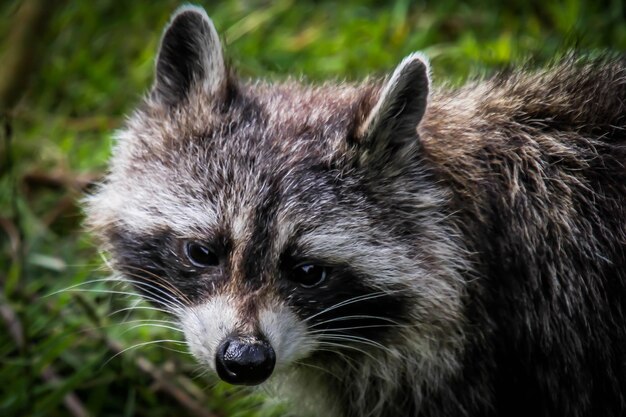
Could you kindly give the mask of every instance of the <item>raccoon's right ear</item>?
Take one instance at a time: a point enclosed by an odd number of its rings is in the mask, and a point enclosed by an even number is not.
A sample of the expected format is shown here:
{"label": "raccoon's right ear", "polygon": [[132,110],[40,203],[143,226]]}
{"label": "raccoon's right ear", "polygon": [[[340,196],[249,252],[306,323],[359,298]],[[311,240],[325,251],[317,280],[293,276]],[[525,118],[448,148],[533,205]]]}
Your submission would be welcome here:
{"label": "raccoon's right ear", "polygon": [[210,96],[215,95],[227,82],[227,74],[220,41],[212,21],[201,7],[187,5],[178,8],[172,16],[169,24],[166,28],[162,37],[156,65],[156,76],[152,91],[152,98],[169,106],[174,106],[178,104],[188,96],[192,88],[200,88]]}

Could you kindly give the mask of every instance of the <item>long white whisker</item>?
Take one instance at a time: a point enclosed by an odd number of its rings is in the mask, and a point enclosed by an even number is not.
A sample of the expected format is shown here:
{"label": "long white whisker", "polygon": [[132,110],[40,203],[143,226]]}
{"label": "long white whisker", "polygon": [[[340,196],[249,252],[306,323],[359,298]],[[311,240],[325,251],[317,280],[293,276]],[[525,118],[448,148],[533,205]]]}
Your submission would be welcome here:
{"label": "long white whisker", "polygon": [[328,352],[340,357],[343,361],[345,361],[348,366],[354,370],[356,370],[358,366],[358,364],[357,360],[351,357],[344,353],[339,351],[336,349],[332,349],[321,347],[321,345],[316,346],[316,351],[324,352]]}
{"label": "long white whisker", "polygon": [[117,278],[111,277],[102,278],[85,281],[60,289],[44,295],[41,297],[48,297],[56,295],[67,291],[76,288],[87,285],[92,284],[103,282],[123,282],[123,280]]}
{"label": "long white whisker", "polygon": [[330,319],[311,325],[312,329],[329,323],[339,321],[343,321],[355,319],[374,319],[389,322],[393,324],[400,324],[392,319],[379,316],[367,315],[349,315],[345,316],[337,317]]}
{"label": "long white whisker", "polygon": [[173,326],[175,330],[180,331],[178,327],[178,323],[172,321],[166,320],[140,319],[134,319],[136,320],[121,321],[117,321],[110,323],[79,330],[75,333],[88,333],[93,330],[97,330],[108,329],[135,323],[141,323],[146,326],[154,325],[152,326],[157,327],[163,324],[167,326],[169,325]]}
{"label": "long white whisker", "polygon": [[149,319],[136,319],[125,321],[118,323],[114,323],[117,324],[124,324],[143,323],[143,322],[150,323],[154,323],[165,324],[170,325],[177,326],[180,324],[176,321],[170,320],[157,319],[153,319],[147,318]]}
{"label": "long white whisker", "polygon": [[134,292],[117,290],[111,289],[94,289],[74,288],[76,289],[67,290],[67,292],[72,293],[91,293],[108,294],[125,295],[134,298],[140,295]]}
{"label": "long white whisker", "polygon": [[299,361],[294,361],[293,363],[298,366],[308,367],[326,373],[335,378],[338,380],[342,380],[341,379],[338,375],[334,373],[329,370],[322,367]]}
{"label": "long white whisker", "polygon": [[179,333],[184,333],[183,330],[173,326],[163,325],[165,324],[151,323],[139,323],[141,324],[136,324],[132,326],[125,330],[122,334],[126,333],[132,330],[143,327],[153,327],[169,329]]}
{"label": "long white whisker", "polygon": [[[122,320],[125,322],[128,321],[130,316],[137,310],[145,310],[144,306],[150,307],[152,306],[143,304],[144,300],[144,299],[137,297],[132,303],[129,308],[126,312]],[[112,314],[109,314],[109,317],[112,317]]]}
{"label": "long white whisker", "polygon": [[160,339],[158,340],[150,341],[138,343],[122,350],[118,352],[106,361],[102,366],[102,368],[107,365],[107,364],[118,356],[130,350],[140,347],[152,344],[161,343],[166,343],[183,344],[187,344],[178,340],[168,339]]}
{"label": "long white whisker", "polygon": [[309,332],[310,335],[318,335],[331,334],[341,332],[346,331],[366,329],[372,329],[376,328],[380,329],[385,328],[412,328],[418,325],[398,324],[380,324],[378,325],[369,325],[357,326],[343,327],[327,329],[318,329],[310,331]]}
{"label": "long white whisker", "polygon": [[[113,280],[114,282],[122,284],[131,284],[135,285],[155,291],[155,292],[150,292],[149,295],[159,299],[163,304],[167,304],[180,307],[184,307],[184,304],[173,295],[169,293],[166,289],[170,289],[175,290],[175,288],[167,287],[163,285],[159,286],[153,285],[152,283],[141,280],[125,277],[126,278]],[[158,295],[154,293],[158,291]],[[145,297],[147,296],[141,295]]]}
{"label": "long white whisker", "polygon": [[332,342],[327,340],[320,340],[319,343],[320,346],[327,346],[337,348],[342,348],[354,350],[359,352],[367,356],[371,359],[380,363],[380,360],[368,352],[355,346],[337,343]]}
{"label": "long white whisker", "polygon": [[136,292],[118,290],[102,289],[97,288],[95,289],[89,289],[75,288],[68,291],[70,292],[90,292],[106,294],[118,294],[127,295],[133,298],[137,298],[140,300],[146,300],[151,301],[157,304],[162,304],[171,310],[175,310],[184,306],[177,299],[159,288],[155,287],[148,283],[132,280],[127,280],[121,281],[117,280],[114,282],[126,285],[129,284],[134,284],[146,287],[151,288],[168,297],[167,299],[149,290],[148,294],[141,295]]}
{"label": "long white whisker", "polygon": [[[181,302],[173,295],[168,293],[164,290],[149,283],[140,281],[132,280],[128,280],[133,284],[156,291],[161,295],[156,294],[153,292],[149,292],[149,296],[156,297],[161,300],[162,303],[182,308],[185,305]],[[142,296],[147,297],[143,293]]]}
{"label": "long white whisker", "polygon": [[[156,311],[168,314],[172,314],[172,311],[167,310],[151,306],[145,305],[141,305],[143,306],[135,306],[127,307],[120,309],[108,314],[110,315],[107,316],[113,316],[113,315],[128,311],[141,310],[145,310]],[[139,299],[138,301],[140,304],[143,300]]]}
{"label": "long white whisker", "polygon": [[374,293],[362,295],[345,300],[335,304],[303,320],[305,323],[321,315],[333,310],[355,303],[383,297],[388,295],[391,293],[382,291]]}
{"label": "long white whisker", "polygon": [[342,334],[336,334],[338,335],[330,334],[325,334],[321,336],[321,340],[330,340],[339,341],[354,342],[361,343],[365,345],[375,347],[392,354],[392,351],[387,347],[377,342],[367,338],[358,336]]}
{"label": "long white whisker", "polygon": [[[187,304],[191,304],[191,300],[182,292],[162,277],[144,269],[132,266],[133,265],[126,265],[126,267],[143,273],[149,277],[153,278],[153,281],[161,286],[166,289],[179,296],[183,300],[187,302]],[[135,274],[130,274],[130,275],[146,281],[147,277],[143,275]]]}
{"label": "long white whisker", "polygon": [[[184,304],[173,295],[168,292],[167,290],[177,293],[186,299],[180,291],[170,285],[165,285],[165,282],[159,282],[160,286],[158,286],[144,280],[139,280],[130,277],[144,278],[133,273],[131,277],[126,276],[122,277],[111,276],[106,278],[94,279],[73,285],[46,295],[47,296],[52,296],[60,293],[67,292],[86,285],[104,282],[111,282],[124,285],[128,284],[132,284],[153,290],[154,291],[149,294],[154,297],[153,301],[159,300],[160,303],[167,304],[176,305],[179,307],[184,307]],[[161,280],[163,279],[151,273],[149,275],[156,279]],[[103,292],[106,290],[99,290]]]}
{"label": "long white whisker", "polygon": [[158,346],[162,349],[163,349],[180,354],[189,355],[190,355],[190,352],[186,350],[175,349],[171,347],[165,346]]}
{"label": "long white whisker", "polygon": [[178,306],[170,303],[166,300],[150,295],[146,295],[140,296],[138,293],[117,290],[103,289],[83,289],[75,288],[66,292],[79,293],[93,293],[104,294],[125,295],[129,297],[134,298],[142,297],[144,299],[152,301],[158,304],[162,304],[170,308],[177,308]]}

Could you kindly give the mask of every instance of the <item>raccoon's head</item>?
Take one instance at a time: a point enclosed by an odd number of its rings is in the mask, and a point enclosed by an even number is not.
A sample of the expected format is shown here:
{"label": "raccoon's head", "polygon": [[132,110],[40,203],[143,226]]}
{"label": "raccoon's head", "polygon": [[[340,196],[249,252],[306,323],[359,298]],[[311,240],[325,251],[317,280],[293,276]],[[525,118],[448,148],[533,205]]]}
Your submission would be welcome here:
{"label": "raccoon's head", "polygon": [[426,112],[429,99],[429,68],[424,56],[415,53],[405,58],[386,81],[357,84],[325,84],[314,88],[294,81],[271,84],[238,81],[225,63],[219,37],[203,9],[187,6],[177,10],[164,33],[156,65],[156,79],[149,95],[118,134],[108,176],[95,194],[88,199],[88,222],[102,239],[114,265],[149,301],[168,309],[179,319],[192,353],[226,381],[235,384],[259,384],[281,369],[305,366],[340,369],[344,360],[382,363],[407,362],[418,370],[449,363],[460,342],[463,252],[454,229],[448,222],[447,193],[437,182],[421,154],[419,125]]}

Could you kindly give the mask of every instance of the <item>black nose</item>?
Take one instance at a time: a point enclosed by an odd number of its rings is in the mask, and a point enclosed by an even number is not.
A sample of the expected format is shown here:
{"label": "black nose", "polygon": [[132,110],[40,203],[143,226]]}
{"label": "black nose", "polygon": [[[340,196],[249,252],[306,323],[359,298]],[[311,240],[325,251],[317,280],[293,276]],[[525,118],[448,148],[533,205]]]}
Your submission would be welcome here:
{"label": "black nose", "polygon": [[216,356],[216,369],[220,378],[228,383],[240,385],[257,385],[269,378],[274,368],[276,359],[274,350],[267,341],[254,338],[243,338],[235,336],[231,336],[222,341],[217,349]]}

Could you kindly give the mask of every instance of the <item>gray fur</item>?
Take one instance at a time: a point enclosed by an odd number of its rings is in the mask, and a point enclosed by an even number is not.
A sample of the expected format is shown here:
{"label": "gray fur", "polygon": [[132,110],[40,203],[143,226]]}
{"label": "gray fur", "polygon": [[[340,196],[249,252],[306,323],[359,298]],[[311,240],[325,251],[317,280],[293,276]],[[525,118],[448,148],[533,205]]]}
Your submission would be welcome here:
{"label": "gray fur", "polygon": [[[119,132],[107,178],[87,201],[88,222],[112,257],[112,266],[128,276],[160,288],[158,294],[140,282],[137,290],[164,304],[179,318],[193,354],[212,369],[217,342],[228,333],[263,334],[276,349],[277,368],[269,383],[309,407],[312,415],[361,416],[617,416],[626,414],[626,168],[626,64],[622,58],[581,59],[571,56],[542,71],[518,71],[467,85],[457,90],[431,89],[427,60],[417,53],[406,58],[388,80],[309,86],[292,80],[274,84],[240,81],[226,67],[214,26],[202,9],[187,7],[177,12],[165,32],[153,91]],[[285,278],[290,257],[333,266],[331,279],[313,290],[301,289]],[[188,239],[208,242],[221,257],[220,266],[202,273],[190,267],[180,247]],[[182,40],[197,50],[184,62],[171,62],[166,49]],[[359,329],[324,328],[344,321]]]}

